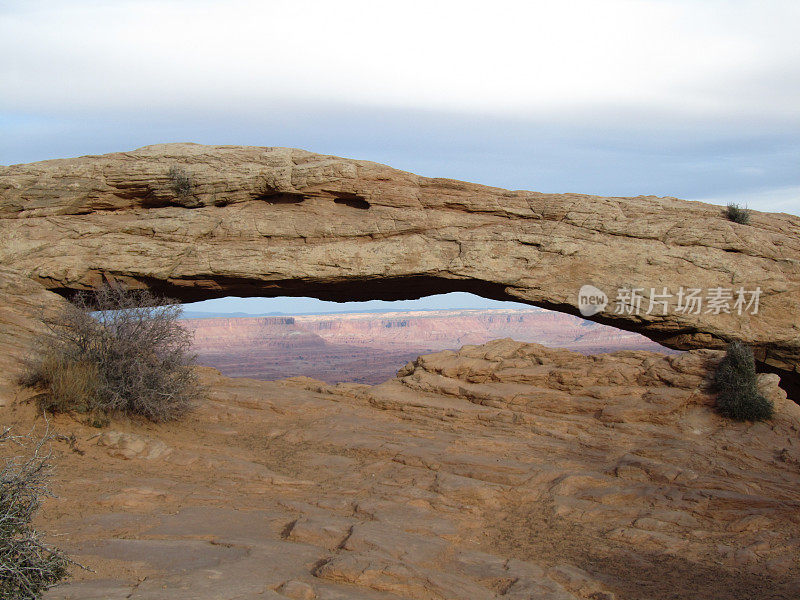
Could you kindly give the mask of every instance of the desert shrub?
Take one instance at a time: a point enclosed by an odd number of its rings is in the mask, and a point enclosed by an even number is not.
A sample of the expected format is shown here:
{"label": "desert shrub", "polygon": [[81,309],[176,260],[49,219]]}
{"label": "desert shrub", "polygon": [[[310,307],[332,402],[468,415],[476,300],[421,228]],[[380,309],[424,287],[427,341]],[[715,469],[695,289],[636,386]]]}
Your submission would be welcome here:
{"label": "desert shrub", "polygon": [[724,416],[737,420],[759,421],[768,419],[772,417],[774,409],[772,402],[759,393],[757,387],[757,378],[753,354],[750,348],[739,342],[732,342],[728,347],[725,355],[719,364],[714,375],[713,383],[717,396],[717,409]]}
{"label": "desert shrub", "polygon": [[[41,534],[31,527],[31,519],[40,506],[42,499],[49,495],[47,484],[50,468],[47,455],[42,456],[41,449],[44,441],[39,441],[25,459],[15,455],[5,459],[3,468],[0,472],[0,598],[27,600],[39,599],[44,591],[66,577],[69,562],[59,550],[50,547],[43,542]],[[12,445],[19,444],[21,451],[26,451],[32,444],[30,438],[13,435],[8,428],[0,433],[0,448],[6,456]]]}
{"label": "desert shrub", "polygon": [[25,383],[30,387],[40,387],[48,391],[40,395],[38,399],[41,407],[52,412],[68,412],[72,410],[82,413],[88,412],[92,409],[90,399],[98,395],[100,388],[97,365],[90,362],[65,361],[54,352],[47,352],[42,358],[34,372],[27,373]]}
{"label": "desert shrub", "polygon": [[179,325],[180,305],[142,290],[128,290],[105,286],[93,292],[79,294],[54,317],[47,319],[49,332],[40,339],[34,359],[29,360],[19,384],[39,390],[38,401],[43,410],[90,413],[92,423],[103,423],[103,416],[119,413],[143,416],[153,421],[165,421],[180,418],[203,393],[194,369],[194,356],[191,352],[191,334]]}
{"label": "desert shrub", "polygon": [[183,197],[187,196],[191,193],[192,185],[191,179],[188,173],[184,169],[174,166],[169,169],[167,174],[171,181],[171,187],[176,196]]}
{"label": "desert shrub", "polygon": [[746,208],[742,207],[738,204],[734,203],[729,203],[725,212],[727,219],[733,222],[741,224],[748,224],[750,219],[750,211]]}

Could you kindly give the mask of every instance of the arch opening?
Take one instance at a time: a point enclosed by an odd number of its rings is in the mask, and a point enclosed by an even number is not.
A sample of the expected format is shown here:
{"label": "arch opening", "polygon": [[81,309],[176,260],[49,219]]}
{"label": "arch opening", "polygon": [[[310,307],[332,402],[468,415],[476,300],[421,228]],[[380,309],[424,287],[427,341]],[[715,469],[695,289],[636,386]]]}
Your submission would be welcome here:
{"label": "arch opening", "polygon": [[486,343],[492,340],[506,338],[589,354],[622,350],[646,350],[664,353],[674,352],[641,335],[606,326],[563,313],[546,310],[521,303],[489,300],[469,293],[454,292],[407,301],[375,301],[335,303],[304,297],[248,298],[224,298],[185,305],[183,324],[195,334],[195,348],[200,364],[217,368],[225,375],[270,380],[304,375],[332,384],[345,382],[352,383],[378,384],[395,376],[398,370],[421,355]]}
{"label": "arch opening", "polygon": [[[205,278],[180,277],[163,279],[104,272],[93,273],[95,282],[115,281],[136,287],[147,287],[157,293],[187,303],[230,297],[253,298],[292,297],[304,297],[340,303],[358,301],[381,300],[386,301],[415,300],[429,296],[458,292],[467,293],[490,300],[511,302],[583,318],[577,307],[569,302],[529,301],[524,297],[525,291],[489,281],[470,279],[454,279],[429,275],[388,276],[375,278],[341,276],[334,279],[307,277],[287,279],[253,279],[245,277],[217,276]],[[646,325],[607,311],[590,316],[586,320],[625,331],[640,334],[660,345],[673,350],[685,350],[703,348],[723,349],[730,340],[707,331],[697,337],[698,329],[688,326],[683,329],[676,329],[673,323],[661,329],[653,324]],[[768,345],[752,345],[759,372],[777,373],[781,379],[781,386],[794,401],[800,400],[800,373],[785,370],[771,363],[770,354],[774,350]],[[84,287],[66,288],[52,282],[42,281],[49,289],[68,298]]]}

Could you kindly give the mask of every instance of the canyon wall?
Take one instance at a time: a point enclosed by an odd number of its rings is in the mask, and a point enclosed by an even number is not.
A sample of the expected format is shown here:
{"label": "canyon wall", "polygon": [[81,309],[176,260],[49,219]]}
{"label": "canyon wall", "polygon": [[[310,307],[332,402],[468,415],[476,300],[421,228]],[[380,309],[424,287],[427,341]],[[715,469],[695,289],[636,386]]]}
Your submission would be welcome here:
{"label": "canyon wall", "polygon": [[354,313],[276,317],[197,318],[183,320],[182,324],[193,332],[199,363],[219,369],[223,374],[269,380],[295,376],[306,376],[332,383],[349,382],[376,384],[393,378],[399,369],[422,354],[507,338],[573,350],[587,354],[623,350],[644,350],[673,352],[642,336],[580,319],[570,315],[537,309],[447,310],[380,313]]}

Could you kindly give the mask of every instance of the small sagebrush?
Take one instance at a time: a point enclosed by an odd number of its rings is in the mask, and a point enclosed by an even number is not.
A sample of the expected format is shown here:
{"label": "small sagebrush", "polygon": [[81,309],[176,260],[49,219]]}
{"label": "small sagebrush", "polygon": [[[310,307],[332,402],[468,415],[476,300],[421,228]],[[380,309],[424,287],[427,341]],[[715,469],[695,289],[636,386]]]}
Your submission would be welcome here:
{"label": "small sagebrush", "polygon": [[728,204],[725,212],[727,219],[733,222],[746,225],[750,220],[750,210],[735,203]]}
{"label": "small sagebrush", "polygon": [[153,421],[166,421],[182,417],[204,393],[194,369],[195,356],[191,353],[192,335],[178,323],[181,307],[177,303],[142,290],[128,290],[106,286],[94,292],[79,294],[58,314],[46,320],[50,331],[39,340],[33,357],[27,361],[26,370],[19,380],[20,385],[37,389],[39,406],[48,411],[90,413],[90,423],[103,423],[108,415],[119,413],[142,416]]}
{"label": "small sagebrush", "polygon": [[192,188],[192,182],[190,176],[184,169],[174,166],[169,169],[167,174],[171,181],[172,189],[176,196],[183,197],[190,195]]}
{"label": "small sagebrush", "polygon": [[[8,428],[0,433],[0,449],[4,457],[4,465],[0,473],[0,599],[36,600],[42,597],[42,593],[66,577],[69,561],[60,551],[45,544],[40,533],[31,527],[31,521],[44,498],[50,495],[47,485],[50,468],[47,455],[42,455],[42,447],[46,439],[35,443],[27,436],[14,436]],[[28,457],[15,456],[15,446]]]}
{"label": "small sagebrush", "polygon": [[714,375],[713,385],[717,395],[717,409],[722,415],[735,420],[748,421],[760,421],[770,419],[773,415],[774,407],[772,402],[759,393],[757,386],[757,378],[753,354],[750,348],[739,342],[732,342],[728,347],[725,355],[719,364]]}
{"label": "small sagebrush", "polygon": [[19,381],[22,386],[47,390],[37,397],[42,409],[52,412],[66,412],[75,411],[83,414],[92,410],[93,400],[100,392],[100,383],[97,365],[89,361],[65,360],[55,351],[47,351],[35,365],[22,375]]}

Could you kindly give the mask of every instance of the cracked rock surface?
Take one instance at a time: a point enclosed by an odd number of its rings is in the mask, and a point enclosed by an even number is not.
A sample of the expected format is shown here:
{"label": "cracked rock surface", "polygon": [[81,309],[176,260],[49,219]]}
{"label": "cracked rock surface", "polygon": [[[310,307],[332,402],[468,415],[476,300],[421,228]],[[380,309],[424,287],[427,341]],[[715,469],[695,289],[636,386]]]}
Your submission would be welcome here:
{"label": "cracked rock surface", "polygon": [[[776,418],[767,424],[732,423],[717,416],[706,388],[708,373],[722,353],[705,349],[668,357],[638,350],[590,356],[507,340],[419,357],[382,385],[328,384],[302,377],[273,382],[226,378],[209,368],[201,370],[212,397],[184,422],[163,424],[116,421],[103,434],[63,415],[50,422],[56,432],[75,435],[75,450],[56,441],[56,497],[46,502],[36,525],[94,573],[76,571],[74,581],[48,592],[47,599],[204,599],[234,598],[475,600],[480,599],[794,599],[800,594],[800,407],[785,398],[775,375],[761,375],[760,387],[776,404]],[[20,401],[0,409],[3,422],[26,428],[33,422],[34,408]]]}

